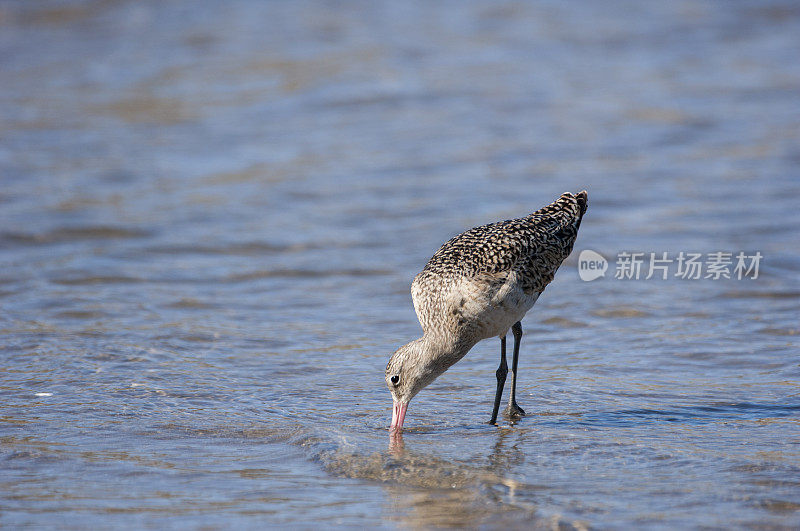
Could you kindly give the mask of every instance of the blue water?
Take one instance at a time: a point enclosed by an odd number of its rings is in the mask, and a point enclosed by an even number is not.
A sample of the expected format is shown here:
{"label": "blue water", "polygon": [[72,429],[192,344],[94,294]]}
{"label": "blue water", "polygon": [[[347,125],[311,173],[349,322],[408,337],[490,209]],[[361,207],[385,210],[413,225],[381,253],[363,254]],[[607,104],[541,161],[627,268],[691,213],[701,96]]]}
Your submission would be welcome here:
{"label": "blue water", "polygon": [[[340,2],[10,2],[0,11],[0,526],[61,528],[466,527],[515,528],[797,528],[800,524],[800,211],[800,10],[793,2]],[[529,416],[488,426],[500,342],[488,339],[412,401],[402,440],[391,440],[386,430],[392,410],[382,371],[394,348],[420,335],[409,294],[410,281],[441,243],[468,227],[530,213],[566,191],[589,190],[589,207],[574,251],[523,323],[518,400]],[[684,280],[668,279],[615,280],[615,257],[621,252],[763,254],[757,278]],[[586,283],[578,275],[578,253],[588,248],[611,260],[606,276]]]}

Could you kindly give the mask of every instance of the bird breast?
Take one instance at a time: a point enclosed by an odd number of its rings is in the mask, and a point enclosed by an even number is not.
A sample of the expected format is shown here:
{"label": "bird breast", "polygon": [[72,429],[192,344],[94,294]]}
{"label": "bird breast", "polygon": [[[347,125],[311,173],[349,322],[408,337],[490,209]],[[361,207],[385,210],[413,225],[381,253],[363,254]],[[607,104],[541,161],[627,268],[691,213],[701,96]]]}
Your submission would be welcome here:
{"label": "bird breast", "polygon": [[419,320],[425,333],[444,334],[454,334],[464,339],[470,339],[476,342],[486,338],[505,335],[509,328],[521,319],[534,304],[539,294],[524,291],[518,273],[512,271],[499,274],[483,274],[472,277],[463,276],[437,282],[433,279],[417,279],[412,286],[412,295]]}

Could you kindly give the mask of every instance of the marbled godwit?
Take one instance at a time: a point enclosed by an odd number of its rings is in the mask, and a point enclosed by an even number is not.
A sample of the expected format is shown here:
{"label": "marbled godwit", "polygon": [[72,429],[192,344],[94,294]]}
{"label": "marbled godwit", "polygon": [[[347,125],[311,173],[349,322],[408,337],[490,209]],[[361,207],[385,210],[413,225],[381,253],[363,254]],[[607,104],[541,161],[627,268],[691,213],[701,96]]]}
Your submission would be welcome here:
{"label": "marbled godwit", "polygon": [[451,239],[439,249],[413,281],[411,290],[415,310],[423,330],[423,336],[399,348],[392,356],[386,368],[385,378],[394,400],[391,430],[399,432],[402,428],[409,401],[421,390],[463,357],[480,340],[496,336],[501,340],[501,361],[496,373],[497,387],[490,424],[495,424],[508,369],[506,358],[506,334],[511,328],[514,339],[511,390],[506,413],[513,417],[526,414],[516,403],[516,383],[519,349],[522,333],[520,321],[554,277],[555,272],[571,251],[587,204],[587,191],[576,194],[565,193],[555,202],[525,217],[493,223],[471,229]]}

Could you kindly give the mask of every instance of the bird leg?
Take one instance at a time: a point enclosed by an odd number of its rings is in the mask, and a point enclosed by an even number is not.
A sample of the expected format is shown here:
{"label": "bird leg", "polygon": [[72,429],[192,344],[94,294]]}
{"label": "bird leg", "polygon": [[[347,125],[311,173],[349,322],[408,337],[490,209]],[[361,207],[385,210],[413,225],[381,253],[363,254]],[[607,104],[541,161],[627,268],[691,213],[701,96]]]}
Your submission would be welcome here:
{"label": "bird leg", "polygon": [[495,397],[492,416],[489,424],[495,425],[497,417],[503,389],[508,371],[506,356],[506,336],[501,336],[501,362],[496,372],[497,382],[496,396]]}
{"label": "bird leg", "polygon": [[510,396],[508,405],[505,412],[507,415],[516,417],[525,416],[525,412],[516,402],[516,390],[517,370],[520,344],[523,333],[522,330],[521,323],[517,322],[512,327],[512,331],[514,338],[514,347],[512,361],[511,375],[512,375]]}

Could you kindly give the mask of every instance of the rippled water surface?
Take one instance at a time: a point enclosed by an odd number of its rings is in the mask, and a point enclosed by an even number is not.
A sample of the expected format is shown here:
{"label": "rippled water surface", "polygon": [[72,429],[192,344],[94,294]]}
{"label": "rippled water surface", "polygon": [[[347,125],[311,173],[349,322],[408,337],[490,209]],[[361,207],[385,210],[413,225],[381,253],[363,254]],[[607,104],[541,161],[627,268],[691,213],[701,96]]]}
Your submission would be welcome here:
{"label": "rippled water surface", "polygon": [[[795,2],[288,2],[13,1],[0,4],[0,495],[0,525],[7,527],[255,528],[275,526],[660,528],[715,527],[796,528],[800,525],[800,209],[800,10]],[[590,205],[574,252],[523,324],[519,401],[529,416],[488,426],[500,342],[487,340],[411,402],[403,440],[389,440],[390,397],[382,373],[392,350],[420,334],[409,295],[410,280],[441,243],[467,227],[529,213],[568,190],[588,189]],[[762,252],[759,278],[709,280],[616,280],[613,259],[620,252]],[[583,283],[577,275],[577,253],[587,248],[613,260],[605,278]]]}

